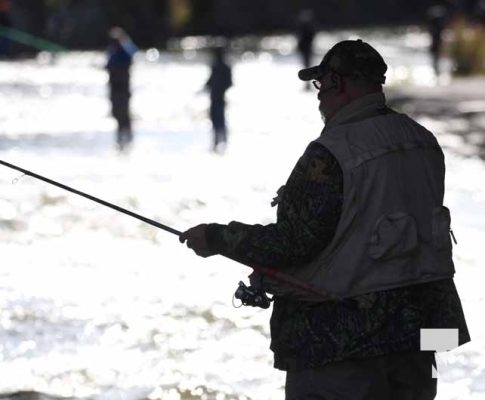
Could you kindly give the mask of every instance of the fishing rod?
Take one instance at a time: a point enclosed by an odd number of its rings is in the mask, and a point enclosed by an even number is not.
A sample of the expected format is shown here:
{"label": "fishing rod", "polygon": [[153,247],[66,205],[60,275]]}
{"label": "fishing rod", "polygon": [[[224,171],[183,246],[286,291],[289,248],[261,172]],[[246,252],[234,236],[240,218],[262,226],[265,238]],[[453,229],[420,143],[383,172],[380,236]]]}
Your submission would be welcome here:
{"label": "fishing rod", "polygon": [[86,193],[68,186],[25,169],[4,161],[0,159],[0,164],[23,173],[24,174],[40,180],[68,191],[81,196],[115,210],[140,220],[146,223],[176,235],[179,236],[183,233],[168,226],[126,209]]}
{"label": "fishing rod", "polygon": [[[11,169],[15,170],[32,177],[70,192],[86,198],[90,200],[140,220],[146,223],[175,235],[180,236],[182,232],[141,215],[101,199],[76,189],[20,167],[2,160],[0,160],[0,164]],[[326,300],[330,299],[334,296],[325,293],[311,285],[294,278],[290,275],[278,270],[274,268],[259,266],[248,266],[260,274],[269,276],[312,295]],[[235,298],[239,298],[237,292],[250,296],[254,294],[246,289],[252,289],[247,287],[240,282]],[[268,298],[267,307],[261,308],[268,308],[270,299]],[[258,291],[255,296],[262,295]],[[248,305],[254,305],[249,302]],[[243,304],[247,305],[244,301]]]}
{"label": "fishing rod", "polygon": [[66,48],[58,44],[48,40],[28,33],[17,29],[0,25],[0,37],[4,37],[11,40],[36,49],[42,51],[46,51],[54,53],[66,51]]}

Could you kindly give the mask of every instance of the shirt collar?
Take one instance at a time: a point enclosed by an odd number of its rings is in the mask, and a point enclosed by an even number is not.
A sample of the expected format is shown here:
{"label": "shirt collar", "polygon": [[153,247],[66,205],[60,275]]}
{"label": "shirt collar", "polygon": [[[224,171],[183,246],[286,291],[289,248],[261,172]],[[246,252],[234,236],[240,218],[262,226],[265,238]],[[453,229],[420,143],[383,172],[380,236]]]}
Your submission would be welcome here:
{"label": "shirt collar", "polygon": [[348,121],[358,118],[360,114],[364,114],[374,109],[386,107],[386,101],[384,93],[380,92],[378,93],[373,93],[359,98],[347,104],[337,111],[335,115],[328,120],[325,126],[325,130],[335,126],[343,124]]}

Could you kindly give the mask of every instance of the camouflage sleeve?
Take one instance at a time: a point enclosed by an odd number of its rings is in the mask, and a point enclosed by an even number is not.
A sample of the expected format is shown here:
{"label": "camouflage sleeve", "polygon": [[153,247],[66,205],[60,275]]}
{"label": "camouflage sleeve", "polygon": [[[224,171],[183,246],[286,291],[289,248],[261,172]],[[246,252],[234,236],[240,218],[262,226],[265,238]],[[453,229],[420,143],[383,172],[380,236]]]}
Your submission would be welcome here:
{"label": "camouflage sleeve", "polygon": [[211,224],[207,226],[207,237],[209,245],[213,251],[248,265],[254,265],[277,268],[309,261],[321,252],[330,242],[335,232],[342,208],[343,186],[342,171],[335,157],[321,144],[311,143],[294,168],[283,190],[279,192],[278,199],[277,222],[267,225],[250,225],[234,221],[227,225]]}

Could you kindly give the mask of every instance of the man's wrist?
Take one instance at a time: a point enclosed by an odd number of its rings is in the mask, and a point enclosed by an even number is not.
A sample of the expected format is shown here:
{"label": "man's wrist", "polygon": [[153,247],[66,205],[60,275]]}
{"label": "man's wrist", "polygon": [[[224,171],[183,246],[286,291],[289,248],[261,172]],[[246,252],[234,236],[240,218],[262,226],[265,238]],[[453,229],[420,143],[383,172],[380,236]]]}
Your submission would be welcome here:
{"label": "man's wrist", "polygon": [[215,223],[210,223],[212,224],[207,224],[205,232],[206,239],[207,245],[210,251],[214,253],[220,253],[223,247],[222,235],[221,232],[226,225],[219,224]]}

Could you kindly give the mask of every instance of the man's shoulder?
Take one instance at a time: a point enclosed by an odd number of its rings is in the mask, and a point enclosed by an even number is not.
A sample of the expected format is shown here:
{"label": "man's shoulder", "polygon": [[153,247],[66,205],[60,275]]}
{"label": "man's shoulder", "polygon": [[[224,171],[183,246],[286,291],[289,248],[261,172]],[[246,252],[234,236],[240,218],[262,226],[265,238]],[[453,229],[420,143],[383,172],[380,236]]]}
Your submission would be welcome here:
{"label": "man's shoulder", "polygon": [[365,118],[348,119],[345,123],[330,126],[325,128],[320,136],[316,141],[323,145],[331,149],[335,144],[343,141],[366,140],[368,135],[362,135],[367,133],[371,134],[373,133],[386,132],[394,135],[408,131],[413,131],[428,135],[433,135],[431,131],[415,119],[404,113],[398,112],[386,106],[380,113],[370,115]]}
{"label": "man's shoulder", "polygon": [[306,159],[320,159],[325,160],[328,162],[337,162],[336,158],[329,148],[324,142],[320,141],[320,137],[307,144],[308,145],[302,157]]}

